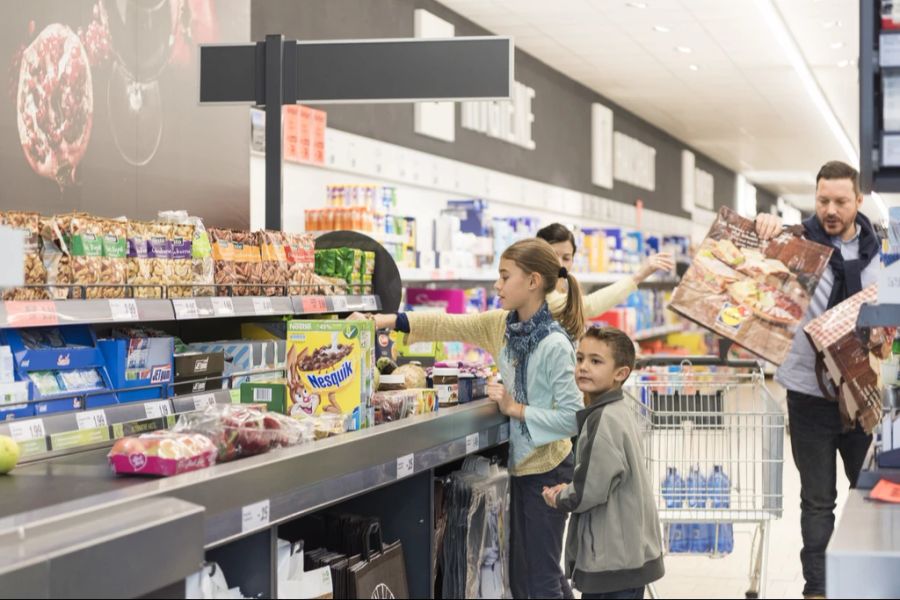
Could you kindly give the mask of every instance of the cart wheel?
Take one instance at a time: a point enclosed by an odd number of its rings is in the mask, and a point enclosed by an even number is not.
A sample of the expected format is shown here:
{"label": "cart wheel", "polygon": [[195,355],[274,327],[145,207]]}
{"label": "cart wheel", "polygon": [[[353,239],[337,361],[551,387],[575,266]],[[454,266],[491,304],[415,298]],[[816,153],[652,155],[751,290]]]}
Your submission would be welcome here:
{"label": "cart wheel", "polygon": [[747,591],[744,596],[748,599],[758,599],[759,597],[759,593],[757,592],[751,591]]}

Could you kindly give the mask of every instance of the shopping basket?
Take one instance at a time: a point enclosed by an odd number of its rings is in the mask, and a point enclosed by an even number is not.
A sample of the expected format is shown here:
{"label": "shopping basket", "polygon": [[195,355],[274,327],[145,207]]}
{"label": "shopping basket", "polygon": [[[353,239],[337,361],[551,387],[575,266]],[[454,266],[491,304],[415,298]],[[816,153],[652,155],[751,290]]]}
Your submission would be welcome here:
{"label": "shopping basket", "polygon": [[644,455],[655,494],[664,536],[665,550],[670,557],[680,553],[719,555],[730,553],[734,543],[732,524],[751,524],[756,526],[751,555],[749,598],[764,596],[767,570],[768,522],[781,517],[783,506],[782,482],[785,416],[766,388],[763,367],[755,361],[723,361],[714,357],[676,357],[656,356],[640,361],[626,389],[626,396],[633,406],[642,438]]}

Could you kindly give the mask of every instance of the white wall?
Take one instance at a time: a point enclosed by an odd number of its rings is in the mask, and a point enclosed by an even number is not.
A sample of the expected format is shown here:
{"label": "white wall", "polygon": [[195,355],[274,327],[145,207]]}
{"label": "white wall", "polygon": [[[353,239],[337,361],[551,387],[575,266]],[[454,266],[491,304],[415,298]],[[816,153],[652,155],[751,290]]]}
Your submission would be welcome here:
{"label": "white wall", "polygon": [[[283,170],[283,228],[288,231],[302,231],[304,227],[304,209],[325,207],[328,184],[368,184],[391,185],[397,188],[399,213],[419,218],[419,244],[422,249],[431,248],[431,220],[438,215],[449,199],[480,198],[489,199],[492,213],[497,216],[536,216],[546,223],[557,221],[584,226],[634,226],[635,208],[617,202],[439,157],[332,129],[326,131],[326,167],[285,163]],[[255,229],[264,227],[264,200],[265,160],[263,155],[251,152],[250,167],[251,195],[251,227]],[[644,210],[641,230],[661,235],[693,235],[691,220]]]}

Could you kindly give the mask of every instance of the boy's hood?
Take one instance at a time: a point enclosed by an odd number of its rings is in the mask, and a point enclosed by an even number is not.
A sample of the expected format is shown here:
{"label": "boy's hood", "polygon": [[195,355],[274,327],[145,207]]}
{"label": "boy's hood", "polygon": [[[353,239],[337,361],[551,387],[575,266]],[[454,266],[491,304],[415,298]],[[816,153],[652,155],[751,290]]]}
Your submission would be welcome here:
{"label": "boy's hood", "polygon": [[599,410],[612,403],[622,400],[624,397],[623,389],[619,387],[603,393],[590,395],[591,405],[580,411],[576,415],[578,426],[578,430],[580,431],[588,417],[595,411]]}

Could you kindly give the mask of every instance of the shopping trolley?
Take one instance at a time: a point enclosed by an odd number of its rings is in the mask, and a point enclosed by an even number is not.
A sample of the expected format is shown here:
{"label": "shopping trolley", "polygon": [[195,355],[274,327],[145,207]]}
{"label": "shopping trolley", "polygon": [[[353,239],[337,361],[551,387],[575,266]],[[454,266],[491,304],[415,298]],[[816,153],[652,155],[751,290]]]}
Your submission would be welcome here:
{"label": "shopping trolley", "polygon": [[[766,388],[763,367],[755,361],[725,361],[712,357],[657,357],[640,360],[636,371],[626,388],[626,396],[633,405],[642,439],[645,458],[655,493],[664,535],[665,551],[670,558],[680,552],[714,556],[730,553],[734,542],[732,524],[756,524],[751,550],[750,583],[746,596],[750,598],[765,597],[769,522],[782,516],[783,502],[782,482],[785,416]],[[650,588],[651,597],[656,597],[656,589]]]}

